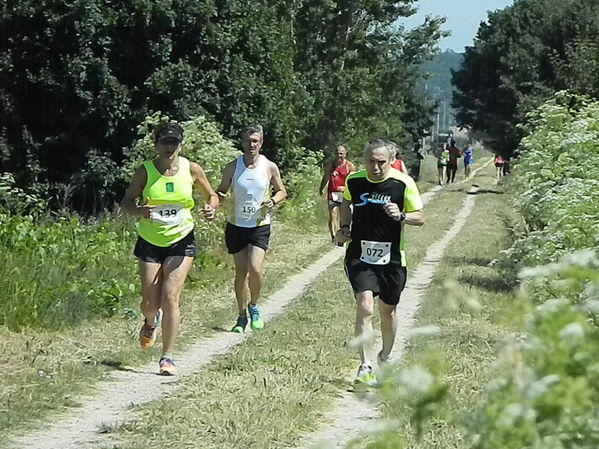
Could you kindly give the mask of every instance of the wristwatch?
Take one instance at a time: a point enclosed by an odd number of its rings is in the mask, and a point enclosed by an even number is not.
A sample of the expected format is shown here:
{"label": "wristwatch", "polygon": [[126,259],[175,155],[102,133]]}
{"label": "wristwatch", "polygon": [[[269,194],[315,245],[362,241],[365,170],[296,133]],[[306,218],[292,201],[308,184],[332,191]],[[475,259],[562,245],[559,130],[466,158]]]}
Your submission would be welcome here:
{"label": "wristwatch", "polygon": [[406,213],[402,211],[401,210],[400,215],[399,222],[403,222],[406,218]]}

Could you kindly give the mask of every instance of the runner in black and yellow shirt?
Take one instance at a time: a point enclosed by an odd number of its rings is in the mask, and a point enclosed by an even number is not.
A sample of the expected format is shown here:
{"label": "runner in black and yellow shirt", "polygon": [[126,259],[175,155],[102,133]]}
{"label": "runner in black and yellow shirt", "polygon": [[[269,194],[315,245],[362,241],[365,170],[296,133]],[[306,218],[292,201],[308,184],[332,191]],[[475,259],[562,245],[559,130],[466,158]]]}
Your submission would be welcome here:
{"label": "runner in black and yellow shirt", "polygon": [[[388,361],[394,343],[397,323],[395,310],[406,281],[406,263],[403,228],[405,224],[419,226],[423,224],[422,202],[414,180],[407,175],[389,166],[398,148],[393,142],[381,139],[373,139],[364,146],[365,169],[352,174],[347,179],[341,211],[341,228],[337,234],[337,239],[341,244],[349,240],[345,260],[345,269],[355,294],[357,309],[355,333],[359,341],[367,341],[367,335],[372,333],[372,319],[374,307],[374,298],[378,296],[383,346],[377,357],[380,364]],[[376,381],[367,345],[361,343],[360,350],[361,363],[355,381],[373,385]]]}

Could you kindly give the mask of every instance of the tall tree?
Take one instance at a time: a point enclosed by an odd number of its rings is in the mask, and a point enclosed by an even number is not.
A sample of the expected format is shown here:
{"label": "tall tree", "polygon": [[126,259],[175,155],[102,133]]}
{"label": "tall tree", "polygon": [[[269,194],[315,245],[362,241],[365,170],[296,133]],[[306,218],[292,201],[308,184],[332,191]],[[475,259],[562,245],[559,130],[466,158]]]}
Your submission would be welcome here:
{"label": "tall tree", "polygon": [[582,0],[516,0],[512,6],[489,14],[488,22],[482,23],[478,31],[474,46],[466,48],[463,68],[454,74],[453,81],[459,91],[454,94],[454,106],[459,110],[458,119],[460,123],[485,132],[494,140],[496,149],[508,157],[514,152],[522,136],[516,124],[524,121],[527,113],[559,90],[566,88],[576,92],[599,95],[596,78],[591,75],[598,72],[599,54],[594,50],[599,37],[599,3]]}
{"label": "tall tree", "polygon": [[300,152],[287,150],[301,144],[316,152],[341,140],[357,145],[376,134],[402,140],[415,133],[426,114],[413,89],[417,76],[416,65],[432,51],[439,36],[439,20],[428,20],[423,26],[408,32],[395,24],[397,18],[411,14],[415,0],[384,1],[364,0],[338,0],[327,2],[309,0],[208,0],[197,3],[184,0],[5,0],[0,10],[0,171],[13,173],[18,184],[64,205],[69,201],[78,209],[93,212],[112,203],[123,183],[118,172],[123,147],[130,146],[136,137],[136,126],[157,110],[178,121],[204,115],[219,123],[225,136],[237,138],[241,127],[256,121],[266,126],[265,149],[271,156],[293,162],[285,153],[295,157]]}
{"label": "tall tree", "polygon": [[[296,50],[296,67],[308,92],[307,112],[311,132],[304,141],[305,146],[316,148],[328,148],[339,142],[346,142],[357,146],[363,144],[364,140],[376,135],[390,137],[403,141],[407,135],[406,118],[410,121],[413,117],[407,114],[409,99],[413,94],[417,76],[414,68],[432,52],[441,34],[439,30],[442,19],[430,19],[414,30],[407,31],[396,24],[399,18],[412,16],[416,0],[389,1],[355,0],[341,0],[330,2],[308,0],[303,2],[297,13],[295,30]],[[313,17],[322,17],[322,22],[314,21]]]}

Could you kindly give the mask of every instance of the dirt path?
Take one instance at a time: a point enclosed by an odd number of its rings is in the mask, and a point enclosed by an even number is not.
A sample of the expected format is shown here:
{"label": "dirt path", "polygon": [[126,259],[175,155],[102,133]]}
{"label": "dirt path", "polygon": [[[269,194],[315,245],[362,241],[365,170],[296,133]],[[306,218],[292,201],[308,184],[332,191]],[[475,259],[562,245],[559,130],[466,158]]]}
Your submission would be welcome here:
{"label": "dirt path", "polygon": [[[97,394],[88,399],[81,399],[84,406],[55,416],[53,421],[41,429],[19,437],[12,438],[7,447],[17,449],[77,449],[96,448],[110,444],[110,434],[102,430],[126,422],[128,410],[132,407],[146,403],[173,392],[178,386],[179,382],[191,373],[196,372],[209,363],[212,358],[225,353],[248,337],[251,333],[242,334],[224,333],[199,342],[177,356],[179,374],[175,377],[165,377],[155,374],[155,361],[135,370],[117,372],[112,375],[111,379],[98,385]],[[264,319],[271,320],[283,312],[284,307],[300,296],[315,278],[340,258],[344,253],[343,248],[335,248],[298,274],[291,277],[285,285],[265,302],[262,308]],[[440,191],[441,187],[437,186],[421,196],[425,204]],[[342,409],[352,408],[339,404]],[[412,275],[413,280],[419,275]],[[476,170],[484,168],[486,164]]]}

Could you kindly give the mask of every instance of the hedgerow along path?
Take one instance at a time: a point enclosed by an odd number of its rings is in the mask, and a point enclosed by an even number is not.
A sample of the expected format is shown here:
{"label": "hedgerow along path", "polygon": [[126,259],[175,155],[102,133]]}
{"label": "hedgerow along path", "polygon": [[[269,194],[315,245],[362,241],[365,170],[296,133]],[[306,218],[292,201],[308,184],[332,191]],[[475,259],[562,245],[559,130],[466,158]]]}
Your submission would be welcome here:
{"label": "hedgerow along path", "polygon": [[[101,384],[98,389],[98,393],[82,407],[62,414],[54,421],[41,430],[16,439],[9,447],[38,449],[67,448],[95,448],[111,443],[109,434],[103,430],[127,421],[128,409],[157,399],[172,392],[180,380],[190,373],[198,371],[215,357],[223,354],[249,337],[252,334],[241,334],[225,333],[197,343],[178,356],[179,375],[175,378],[162,377],[155,374],[155,363],[153,362],[139,368],[115,373],[110,380]],[[273,319],[282,312],[283,308],[297,298],[317,276],[334,263],[344,254],[342,248],[335,248],[321,258],[311,266],[289,279],[287,283],[264,303],[263,314],[266,319]],[[423,202],[427,203],[440,191],[441,187],[436,187],[422,195]],[[478,169],[484,168],[486,164]]]}

